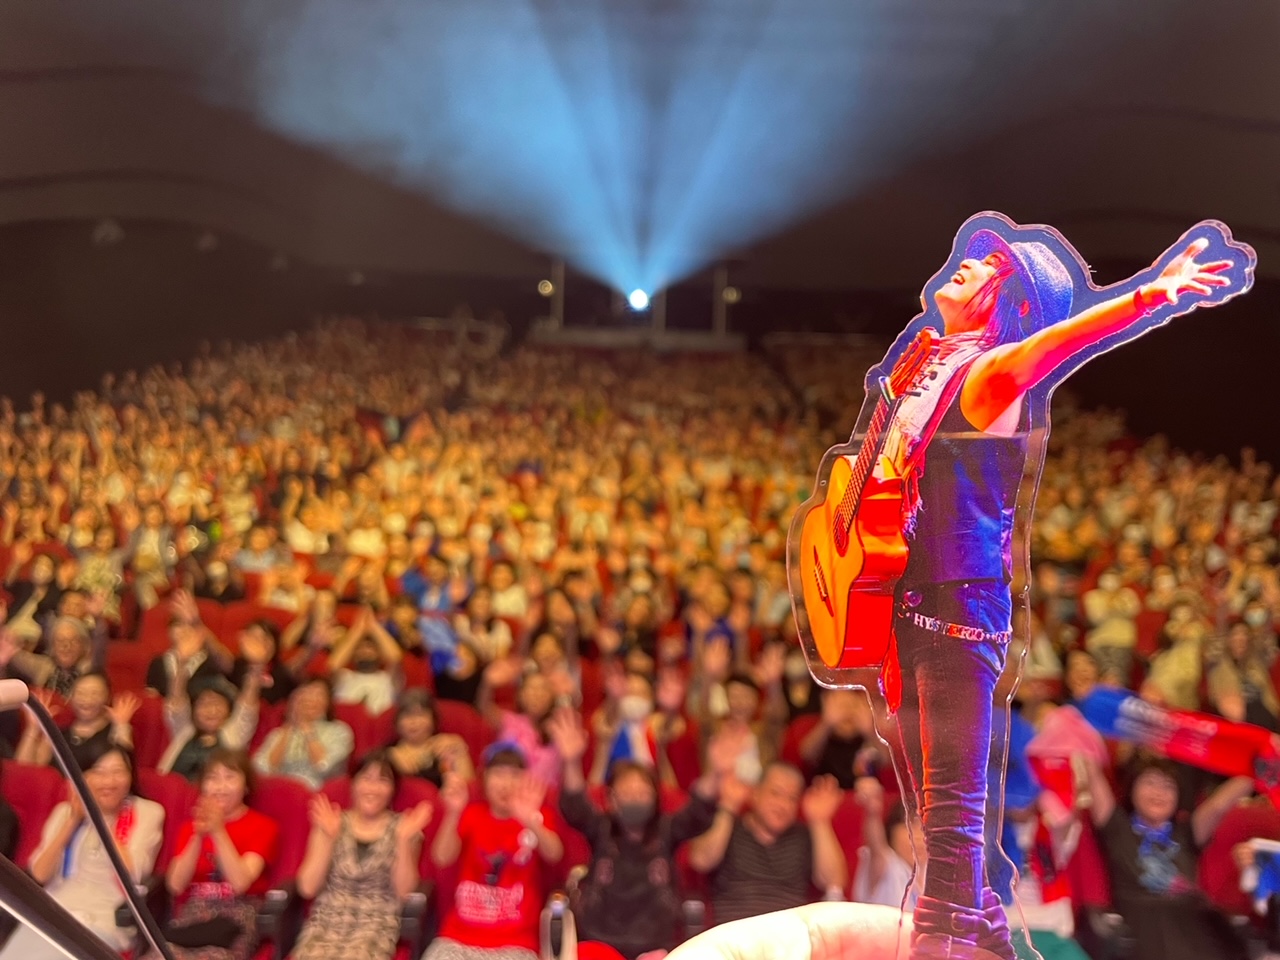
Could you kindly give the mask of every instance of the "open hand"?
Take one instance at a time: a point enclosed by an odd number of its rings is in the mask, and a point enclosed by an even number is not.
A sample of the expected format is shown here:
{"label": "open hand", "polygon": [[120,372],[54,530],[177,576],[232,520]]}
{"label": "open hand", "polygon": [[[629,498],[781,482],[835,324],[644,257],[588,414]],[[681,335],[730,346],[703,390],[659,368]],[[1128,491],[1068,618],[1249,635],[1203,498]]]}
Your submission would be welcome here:
{"label": "open hand", "polygon": [[513,817],[526,827],[535,823],[540,813],[546,794],[546,785],[540,779],[526,772],[521,777],[511,799],[511,812]]}
{"label": "open hand", "polygon": [[141,704],[140,698],[132,692],[125,692],[116,696],[111,705],[106,710],[107,715],[113,725],[118,726],[128,726]]}
{"label": "open hand", "polygon": [[816,778],[805,794],[801,803],[805,819],[810,823],[830,822],[843,800],[843,793],[834,777],[824,776]]}
{"label": "open hand", "polygon": [[444,776],[443,786],[439,793],[441,801],[446,811],[455,816],[460,815],[469,802],[470,794],[466,781],[457,773],[449,773]]}
{"label": "open hand", "polygon": [[1157,278],[1141,287],[1139,297],[1151,308],[1177,304],[1181,295],[1192,294],[1206,298],[1211,296],[1214,288],[1228,287],[1232,281],[1221,274],[1233,265],[1231,260],[1221,260],[1201,264],[1196,259],[1208,248],[1209,242],[1205,237],[1194,241],[1167,265]]}
{"label": "open hand", "polygon": [[588,736],[575,709],[565,707],[556,711],[548,723],[548,732],[562,759],[567,763],[581,760],[587,750]]}
{"label": "open hand", "polygon": [[331,840],[336,840],[341,829],[342,817],[342,810],[321,794],[316,794],[311,799],[308,809],[309,818],[312,826]]}
{"label": "open hand", "polygon": [[[908,956],[912,917],[893,907],[843,902],[821,902],[717,926],[688,941],[667,955],[667,960],[836,960],[893,960]],[[979,950],[972,954],[976,960],[992,960],[993,954]]]}
{"label": "open hand", "polygon": [[423,831],[432,818],[433,810],[429,802],[423,801],[401,815],[397,823],[395,832],[397,844],[404,844],[421,839]]}

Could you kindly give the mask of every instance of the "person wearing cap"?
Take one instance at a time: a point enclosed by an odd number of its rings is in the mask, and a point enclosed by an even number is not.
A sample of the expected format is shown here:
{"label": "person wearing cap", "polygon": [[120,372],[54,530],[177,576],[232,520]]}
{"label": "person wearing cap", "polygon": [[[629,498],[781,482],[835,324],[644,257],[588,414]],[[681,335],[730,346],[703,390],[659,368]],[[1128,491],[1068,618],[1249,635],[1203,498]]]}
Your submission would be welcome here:
{"label": "person wearing cap", "polygon": [[498,740],[483,755],[482,802],[470,802],[469,786],[458,773],[447,774],[440,796],[445,811],[430,852],[438,871],[456,866],[458,879],[452,906],[442,921],[439,935],[426,952],[422,960],[533,960],[539,948],[539,920],[547,892],[543,879],[543,864],[558,864],[565,850],[555,827],[555,814],[545,803],[546,783],[528,772],[525,755],[516,743]]}
{"label": "person wearing cap", "polygon": [[[1011,242],[990,229],[978,229],[969,236],[959,268],[935,290],[929,315],[942,322],[938,348],[914,389],[897,405],[885,450],[905,468],[904,527],[910,549],[906,569],[898,585],[895,635],[902,699],[885,734],[895,745],[924,827],[929,870],[914,916],[912,959],[972,957],[979,948],[1005,960],[1016,957],[1000,898],[991,889],[984,866],[986,773],[991,746],[993,693],[1007,658],[1011,629],[1015,510],[1024,473],[1038,452],[1031,443],[1029,391],[1052,384],[1060,367],[1107,342],[1138,335],[1141,319],[1185,296],[1210,297],[1214,288],[1230,286],[1230,261],[1198,262],[1209,241],[1195,240],[1150,280],[1079,312],[1071,311],[1075,280],[1049,244],[1033,240]],[[1036,230],[1029,235],[1049,241],[1049,234]]]}

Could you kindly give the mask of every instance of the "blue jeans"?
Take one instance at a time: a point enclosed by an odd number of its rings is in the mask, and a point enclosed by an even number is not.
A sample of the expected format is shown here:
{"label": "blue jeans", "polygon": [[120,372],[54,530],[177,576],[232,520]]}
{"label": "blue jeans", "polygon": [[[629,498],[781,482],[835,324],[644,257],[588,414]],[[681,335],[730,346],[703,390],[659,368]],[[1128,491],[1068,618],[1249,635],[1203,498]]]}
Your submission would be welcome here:
{"label": "blue jeans", "polygon": [[992,633],[1009,631],[1012,603],[1008,584],[996,580],[965,583],[904,585],[898,594],[901,602],[895,628],[903,691],[897,722],[900,744],[888,738],[910,781],[903,786],[912,793],[922,821],[928,859],[923,896],[962,908],[982,909],[986,884],[984,848],[989,763],[995,759],[1002,771],[1007,747],[1003,736],[992,743],[993,695],[1008,653],[1006,642],[962,640],[921,628],[905,616],[914,613]]}

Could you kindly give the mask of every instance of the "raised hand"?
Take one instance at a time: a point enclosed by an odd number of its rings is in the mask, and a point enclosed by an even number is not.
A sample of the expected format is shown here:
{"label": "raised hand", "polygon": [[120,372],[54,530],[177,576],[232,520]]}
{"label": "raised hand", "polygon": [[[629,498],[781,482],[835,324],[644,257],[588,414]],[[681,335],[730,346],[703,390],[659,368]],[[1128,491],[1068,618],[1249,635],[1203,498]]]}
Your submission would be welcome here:
{"label": "raised hand", "polygon": [[139,697],[131,692],[125,692],[116,696],[110,706],[106,708],[106,713],[112,724],[116,726],[127,726],[141,705],[141,701]]}
{"label": "raised hand", "polygon": [[170,606],[173,613],[185,623],[196,625],[202,621],[197,604],[192,594],[183,589],[179,589],[174,591],[170,598]]}
{"label": "raised hand", "polygon": [[1178,303],[1180,297],[1188,293],[1208,298],[1212,293],[1212,289],[1230,286],[1230,278],[1220,275],[1234,264],[1229,260],[1220,260],[1201,264],[1196,259],[1208,248],[1209,242],[1205,237],[1194,241],[1168,264],[1156,279],[1141,287],[1139,297],[1151,308]]}
{"label": "raised hand", "polygon": [[514,684],[520,676],[522,671],[522,665],[517,657],[505,657],[493,661],[484,670],[484,680],[492,688],[501,688]]}
{"label": "raised hand", "polygon": [[739,758],[746,747],[750,731],[746,726],[723,723],[718,731],[712,738],[707,747],[707,764],[709,772],[724,779],[730,776],[736,769]]}
{"label": "raised hand", "polygon": [[439,794],[442,803],[446,811],[455,816],[460,815],[467,805],[470,798],[469,790],[466,782],[458,773],[449,773],[444,776],[442,788]]}
{"label": "raised hand", "polygon": [[259,630],[249,630],[241,633],[239,640],[241,654],[247,663],[255,665],[265,664],[269,659],[269,649],[267,641]]}
{"label": "raised hand", "polygon": [[576,711],[567,707],[557,710],[548,722],[548,732],[562,759],[567,763],[580,760],[586,752],[588,741],[587,734]]}
{"label": "raised hand", "polygon": [[69,781],[67,784],[67,801],[69,808],[69,820],[72,825],[77,825],[87,818],[87,814],[84,805],[78,793],[73,785]]}
{"label": "raised hand", "polygon": [[395,833],[397,843],[404,844],[421,839],[423,831],[432,818],[433,810],[429,802],[423,801],[401,815],[397,823]]}
{"label": "raised hand", "polygon": [[55,696],[54,691],[41,687],[37,687],[30,691],[30,697],[42,705],[51,717],[56,720],[58,716],[62,713],[62,707]]}
{"label": "raised hand", "polygon": [[859,777],[854,784],[854,792],[856,801],[864,810],[868,816],[883,818],[884,812],[884,789],[880,782],[872,777]]}
{"label": "raised hand", "polygon": [[730,670],[732,653],[728,641],[721,637],[706,644],[703,649],[701,666],[704,676],[711,680],[722,681],[728,677]]}
{"label": "raised hand", "polygon": [[843,793],[834,777],[824,776],[816,778],[804,795],[802,802],[802,808],[806,821],[810,823],[830,822],[843,799]]}
{"label": "raised hand", "polygon": [[309,819],[313,827],[318,830],[330,840],[336,840],[341,829],[342,819],[342,810],[321,794],[316,794],[311,798],[308,808]]}
{"label": "raised hand", "polygon": [[7,629],[0,627],[0,669],[6,667],[19,650],[18,644],[12,633]]}
{"label": "raised hand", "polygon": [[525,826],[540,822],[541,810],[546,794],[546,784],[538,778],[527,772],[522,774],[511,798],[511,812],[513,817]]}
{"label": "raised hand", "polygon": [[771,644],[762,651],[754,671],[756,682],[763,688],[769,687],[781,681],[784,672],[785,662],[785,648],[780,644]]}
{"label": "raised hand", "polygon": [[736,816],[741,812],[750,800],[753,791],[752,787],[733,776],[729,776],[721,781],[719,789],[719,805],[728,810]]}
{"label": "raised hand", "polygon": [[655,701],[660,711],[667,714],[679,714],[684,710],[687,694],[687,682],[681,671],[673,669],[667,669],[660,672],[657,679],[655,694]]}

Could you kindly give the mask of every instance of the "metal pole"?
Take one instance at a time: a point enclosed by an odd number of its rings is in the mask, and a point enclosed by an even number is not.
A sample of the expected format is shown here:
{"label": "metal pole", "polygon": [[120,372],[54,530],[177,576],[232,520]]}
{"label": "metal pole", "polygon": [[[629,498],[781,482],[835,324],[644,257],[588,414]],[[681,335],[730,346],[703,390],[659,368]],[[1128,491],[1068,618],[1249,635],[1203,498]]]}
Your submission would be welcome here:
{"label": "metal pole", "polygon": [[[47,710],[36,698],[31,697],[25,705],[44,730],[60,766],[82,802],[89,820],[99,837],[120,881],[125,898],[140,930],[164,960],[174,960],[172,952],[157,923],[132,881],[115,842],[114,835],[107,825],[91,794],[66,741]],[[15,916],[24,920],[24,913],[16,912]],[[42,935],[49,937],[43,929],[36,928]]]}
{"label": "metal pole", "polygon": [[651,300],[652,324],[652,329],[655,334],[664,334],[666,327],[666,291],[654,294]]}
{"label": "metal pole", "polygon": [[729,273],[727,264],[720,263],[716,266],[713,273],[712,310],[712,326],[714,335],[718,338],[724,338],[727,334],[728,303],[725,299],[725,292],[728,286]]}

